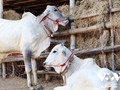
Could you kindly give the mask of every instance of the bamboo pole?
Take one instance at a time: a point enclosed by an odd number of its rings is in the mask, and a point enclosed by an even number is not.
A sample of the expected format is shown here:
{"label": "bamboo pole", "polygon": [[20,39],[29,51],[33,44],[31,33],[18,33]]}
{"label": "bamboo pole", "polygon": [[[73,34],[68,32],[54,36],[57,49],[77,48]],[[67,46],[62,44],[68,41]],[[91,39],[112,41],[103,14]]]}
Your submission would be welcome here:
{"label": "bamboo pole", "polygon": [[[94,13],[92,14],[80,16],[80,18],[75,18],[74,20],[84,19],[89,18],[95,17],[101,15],[98,13]],[[111,11],[113,13],[120,12],[120,8],[112,8]],[[104,12],[103,14],[108,14],[108,12]]]}
{"label": "bamboo pole", "polygon": [[[111,31],[110,29],[111,37],[111,46],[114,47],[114,26],[111,26]],[[109,0],[109,11],[110,15],[109,13],[110,17],[110,22],[112,25],[113,20],[112,22],[112,0]],[[112,59],[112,71],[115,71],[115,62],[114,49],[112,49],[112,55],[111,53]]]}
{"label": "bamboo pole", "polygon": [[109,40],[110,40],[109,36],[110,36],[109,30],[104,30],[102,34],[101,36],[100,34],[100,39],[99,39],[101,43],[101,50],[101,54],[99,54],[100,62],[101,67],[105,67],[108,68],[108,63],[107,60],[108,62],[107,58],[106,53],[105,54],[102,50],[105,46],[107,46]]}
{"label": "bamboo pole", "polygon": [[[77,55],[90,55],[97,54],[101,53],[101,47],[92,49],[83,50],[79,49],[75,49],[74,53]],[[104,47],[102,51],[104,51],[106,53],[112,52],[112,50],[113,48],[115,52],[116,50],[116,52],[120,50],[120,45],[115,45],[114,47],[110,46]]]}
{"label": "bamboo pole", "polygon": [[[70,49],[73,50],[75,49],[75,35],[73,33],[70,37]],[[75,4],[75,0],[70,0],[70,16],[73,17],[74,15],[74,10]],[[71,29],[75,29],[74,22],[72,22],[71,25]]]}
{"label": "bamboo pole", "polygon": [[[0,0],[0,18],[4,17],[3,16],[3,0]],[[2,75],[2,64],[0,64],[0,75]]]}
{"label": "bamboo pole", "polygon": [[[76,55],[90,55],[97,54],[101,53],[101,47],[92,49],[83,50],[79,49],[75,49],[74,52]],[[120,51],[120,45],[115,45],[114,47],[110,46],[104,47],[103,50],[105,53],[113,52],[112,51],[113,48],[115,52]],[[14,62],[19,61],[23,61],[23,57],[7,57],[6,59],[2,61],[2,63],[9,62]],[[47,57],[49,53],[45,54],[43,54],[40,56],[38,57],[41,58],[46,58]],[[38,58],[37,60],[39,60]],[[11,60],[12,60],[13,61],[11,61]],[[3,65],[3,67],[4,67],[4,66]]]}
{"label": "bamboo pole", "polygon": [[3,0],[0,0],[0,18],[4,17],[3,16]]}
{"label": "bamboo pole", "polygon": [[53,74],[60,75],[54,71],[50,71],[38,70],[37,73],[40,74]]}
{"label": "bamboo pole", "polygon": [[11,63],[12,67],[12,75],[15,76],[15,69],[14,62]]}
{"label": "bamboo pole", "polygon": [[51,43],[53,43],[57,44],[66,42],[66,40],[57,40],[53,39],[52,38]]}
{"label": "bamboo pole", "polygon": [[89,27],[81,28],[72,29],[64,31],[59,33],[57,32],[53,34],[54,37],[59,36],[57,35],[62,36],[70,35],[74,34],[85,33],[91,32],[97,30],[95,31],[100,31],[102,27],[103,29],[106,28],[108,29],[112,27],[110,26],[112,26],[110,22],[107,23],[103,23],[94,25]]}
{"label": "bamboo pole", "polygon": [[2,75],[3,79],[5,79],[7,74],[6,73],[6,68],[5,63],[2,63]]}

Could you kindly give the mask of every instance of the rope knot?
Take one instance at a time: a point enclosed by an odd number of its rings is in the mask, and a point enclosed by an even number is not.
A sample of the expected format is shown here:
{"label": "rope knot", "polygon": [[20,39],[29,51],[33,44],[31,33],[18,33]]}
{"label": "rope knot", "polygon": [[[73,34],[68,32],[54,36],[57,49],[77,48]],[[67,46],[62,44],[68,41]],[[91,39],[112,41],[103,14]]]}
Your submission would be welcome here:
{"label": "rope knot", "polygon": [[57,24],[59,24],[59,20],[57,18],[55,22]]}

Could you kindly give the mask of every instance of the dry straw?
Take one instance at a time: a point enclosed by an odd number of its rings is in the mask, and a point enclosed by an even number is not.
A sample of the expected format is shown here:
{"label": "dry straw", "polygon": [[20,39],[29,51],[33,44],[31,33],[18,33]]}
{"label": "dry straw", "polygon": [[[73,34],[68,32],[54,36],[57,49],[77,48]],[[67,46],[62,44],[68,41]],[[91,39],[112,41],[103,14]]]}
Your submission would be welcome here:
{"label": "dry straw", "polygon": [[[99,15],[95,17],[83,19],[75,20],[75,22],[76,26],[81,27],[88,27],[94,25],[95,25],[104,21],[108,22],[110,21],[109,14],[104,14],[102,14],[106,12],[107,13],[109,12],[109,4],[108,0],[77,0],[76,5],[74,9],[74,17],[71,17],[75,19],[76,18],[81,18],[79,17],[89,15],[95,13],[99,13]],[[77,37],[76,40],[77,48],[86,49],[94,48],[99,47],[101,46],[99,38],[102,33],[102,32],[95,31],[91,33],[79,34],[75,37]],[[119,31],[120,27],[120,12],[116,12],[118,13],[114,13],[112,17],[112,23],[114,26],[115,42],[115,44],[120,44],[120,29]],[[64,6],[60,6],[59,9],[67,16],[69,16],[69,5],[62,5]],[[112,0],[113,6],[113,8],[120,8],[120,0]],[[119,57],[119,51],[116,55],[116,57]],[[117,64],[120,60],[118,58],[117,61],[118,59]],[[112,59],[108,58],[109,59],[108,61],[112,61],[110,60]],[[108,44],[110,45],[110,40]],[[108,62],[110,63],[112,62]]]}
{"label": "dry straw", "polygon": [[3,18],[6,19],[13,20],[17,20],[21,18],[21,14],[20,14],[13,10],[6,10],[8,11],[4,11],[3,14]]}

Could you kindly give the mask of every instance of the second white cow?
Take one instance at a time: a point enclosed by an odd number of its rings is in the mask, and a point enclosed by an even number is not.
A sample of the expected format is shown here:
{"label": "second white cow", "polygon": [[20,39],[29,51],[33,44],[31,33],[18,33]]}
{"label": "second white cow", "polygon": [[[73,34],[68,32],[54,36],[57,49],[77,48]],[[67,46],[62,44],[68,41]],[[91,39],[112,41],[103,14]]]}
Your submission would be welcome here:
{"label": "second white cow", "polygon": [[[106,68],[101,68],[96,64],[94,59],[93,58],[81,59],[76,56],[68,49],[64,46],[65,45],[60,44],[54,47],[48,56],[44,63],[45,67],[53,67],[57,73],[58,73],[66,77],[66,85],[64,86],[57,87],[53,90],[116,90],[117,86],[117,82],[114,77],[113,72]],[[101,77],[105,77],[104,78],[102,81]]]}

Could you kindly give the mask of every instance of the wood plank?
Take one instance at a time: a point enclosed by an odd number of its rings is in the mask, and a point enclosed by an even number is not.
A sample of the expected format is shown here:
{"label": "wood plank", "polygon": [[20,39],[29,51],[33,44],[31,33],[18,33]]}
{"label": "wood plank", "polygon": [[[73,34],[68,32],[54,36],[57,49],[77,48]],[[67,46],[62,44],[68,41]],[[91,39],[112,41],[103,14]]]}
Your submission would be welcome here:
{"label": "wood plank", "polygon": [[[24,1],[24,3],[20,3],[23,1],[19,0],[17,1],[11,1],[4,3],[4,9],[13,9],[21,13],[25,12],[24,11],[28,12],[29,11],[37,15],[43,12],[47,5],[50,4],[54,5],[55,4],[58,6],[64,3],[68,3],[70,1],[68,0],[58,0],[56,1],[52,0],[44,1],[46,0],[41,0],[27,1],[28,2]],[[35,11],[38,10],[40,11]]]}
{"label": "wood plank", "polygon": [[47,5],[47,2],[49,4],[50,3],[59,2],[57,3],[63,2],[64,3],[66,1],[68,2],[68,0],[63,0],[54,1],[50,0],[52,1],[39,0],[41,1],[37,0],[32,0],[34,1],[26,1],[22,2],[24,1],[20,2],[18,1],[10,3],[11,2],[7,3],[9,2],[4,3],[5,5],[3,6],[11,6],[11,5],[16,7],[21,6],[31,6],[32,8],[32,5],[37,5],[38,4],[45,5],[43,4]]}
{"label": "wood plank", "polygon": [[[23,61],[24,60],[22,55],[20,56],[9,56],[5,59],[0,62],[10,62]],[[38,57],[37,61],[38,60],[42,58],[46,58],[48,54],[49,53],[43,53]]]}
{"label": "wood plank", "polygon": [[[99,48],[89,49],[85,50],[77,49],[74,50],[75,55],[79,56],[82,55],[90,55],[97,54],[101,53],[101,47],[97,47]],[[118,52],[116,51],[120,51],[120,45],[115,45],[114,48],[110,46],[108,46],[102,49],[103,52],[107,53],[112,52],[112,49],[114,49],[114,51]],[[6,59],[1,62],[10,62],[19,61],[23,61],[23,57],[7,57]],[[47,53],[42,53],[40,57],[39,55],[38,61],[40,58],[46,58],[48,56],[49,52]]]}
{"label": "wood plank", "polygon": [[13,4],[18,4],[27,3],[31,2],[36,1],[38,0],[4,0],[4,3]]}
{"label": "wood plank", "polygon": [[[48,4],[43,4],[41,5],[41,4],[36,7],[30,7],[27,9],[35,9],[33,10],[43,9],[44,8],[45,9]],[[63,5],[63,2],[58,2],[60,3],[57,2],[55,2],[48,5],[53,5],[58,6]],[[64,1],[64,3],[68,3],[68,1],[66,1],[68,0]]]}
{"label": "wood plank", "polygon": [[22,4],[31,2],[32,4],[34,1],[38,1],[36,0],[21,0],[23,1],[19,0],[21,1],[17,1],[13,4]]}
{"label": "wood plank", "polygon": [[[10,5],[15,6],[29,6],[35,4],[42,3],[42,1],[41,0],[39,1],[35,0],[31,1],[26,1],[22,2],[24,1],[21,2],[21,0],[20,1],[10,2],[3,3],[6,5],[4,6],[12,6]],[[40,3],[40,1],[41,1],[41,2]]]}
{"label": "wood plank", "polygon": [[[101,15],[98,13],[94,13],[86,15],[81,15],[80,18],[75,18],[75,20],[84,19],[95,17]],[[111,11],[112,9],[112,13],[120,12],[120,8],[112,8]],[[108,14],[108,12],[103,12],[103,14]]]}
{"label": "wood plank", "polygon": [[50,71],[38,70],[37,73],[40,74],[51,74],[54,75],[52,74],[59,75],[59,74],[54,71]]}
{"label": "wood plank", "polygon": [[[24,6],[24,8],[28,8],[32,7],[32,8],[40,6],[40,7],[49,5],[53,5],[54,4],[64,2],[69,0],[60,0],[60,1],[48,2],[41,3],[29,5],[28,6]],[[15,9],[16,9],[16,8],[15,7]]]}
{"label": "wood plank", "polygon": [[114,47],[110,46],[108,46],[106,47],[101,50],[101,47],[96,48],[92,49],[83,50],[79,49],[74,51],[75,54],[78,55],[89,55],[98,54],[102,52],[102,51],[106,53],[112,52],[113,48],[115,50],[113,51],[117,51],[115,52],[120,51],[120,45],[115,45]]}
{"label": "wood plank", "polygon": [[[73,34],[86,33],[96,31],[100,31],[102,27],[103,28],[104,28],[104,24],[102,23],[100,24],[98,24],[91,26],[83,28],[79,28],[67,30],[66,31],[58,32],[54,33],[53,36],[55,37],[59,35],[60,36],[64,36]],[[105,27],[109,29],[110,27],[111,29],[111,25],[112,26],[110,22],[109,22],[105,24]]]}
{"label": "wood plank", "polygon": [[10,2],[14,0],[2,0],[6,3],[6,2]]}

